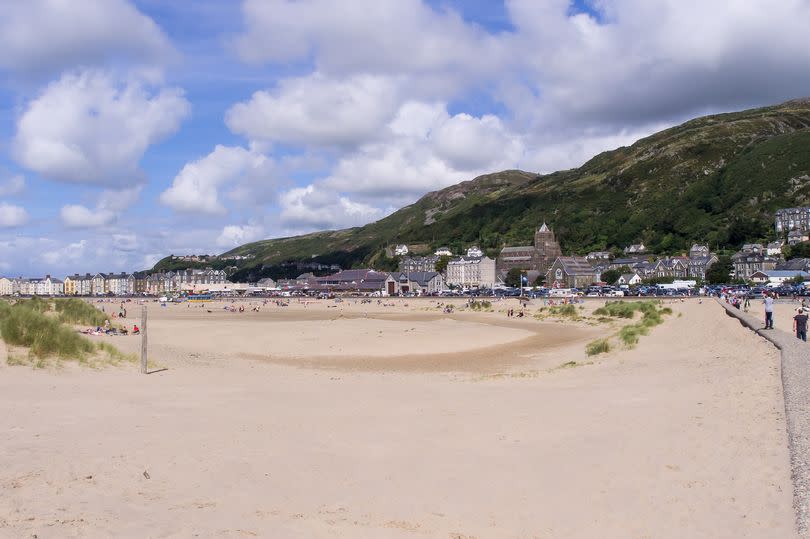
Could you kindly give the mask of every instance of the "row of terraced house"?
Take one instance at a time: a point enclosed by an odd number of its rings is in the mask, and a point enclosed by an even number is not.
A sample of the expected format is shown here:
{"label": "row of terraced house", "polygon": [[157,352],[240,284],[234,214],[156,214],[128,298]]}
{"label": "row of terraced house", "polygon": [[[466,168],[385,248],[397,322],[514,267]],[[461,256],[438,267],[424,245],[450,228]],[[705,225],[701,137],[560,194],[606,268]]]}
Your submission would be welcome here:
{"label": "row of terraced house", "polygon": [[0,277],[0,296],[20,295],[25,296],[115,296],[142,295],[159,295],[178,292],[193,285],[210,284],[224,284],[227,280],[225,270],[203,269],[189,269],[149,274],[143,273],[91,273],[69,275],[62,280],[54,278],[48,275],[44,278],[16,278]]}

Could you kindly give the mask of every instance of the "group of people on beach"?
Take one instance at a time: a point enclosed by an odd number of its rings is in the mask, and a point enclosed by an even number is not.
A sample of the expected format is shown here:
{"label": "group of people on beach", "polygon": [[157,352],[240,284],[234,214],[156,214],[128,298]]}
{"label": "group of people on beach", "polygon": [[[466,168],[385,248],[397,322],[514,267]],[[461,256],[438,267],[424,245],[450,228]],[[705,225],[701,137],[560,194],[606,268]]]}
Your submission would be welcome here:
{"label": "group of people on beach", "polygon": [[[802,299],[801,306],[796,309],[796,313],[793,317],[793,331],[797,338],[805,342],[807,341],[808,310],[806,300]],[[774,295],[766,292],[763,302],[765,310],[765,329],[774,329],[774,323],[773,319],[774,311]]]}

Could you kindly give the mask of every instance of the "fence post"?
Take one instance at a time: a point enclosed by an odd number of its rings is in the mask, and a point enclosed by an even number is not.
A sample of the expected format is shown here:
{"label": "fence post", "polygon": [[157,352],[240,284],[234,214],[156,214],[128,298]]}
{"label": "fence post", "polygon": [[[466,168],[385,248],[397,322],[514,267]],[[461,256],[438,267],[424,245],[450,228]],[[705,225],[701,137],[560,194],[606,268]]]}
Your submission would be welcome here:
{"label": "fence post", "polygon": [[147,305],[142,305],[141,322],[141,326],[140,330],[141,336],[141,374],[147,374]]}

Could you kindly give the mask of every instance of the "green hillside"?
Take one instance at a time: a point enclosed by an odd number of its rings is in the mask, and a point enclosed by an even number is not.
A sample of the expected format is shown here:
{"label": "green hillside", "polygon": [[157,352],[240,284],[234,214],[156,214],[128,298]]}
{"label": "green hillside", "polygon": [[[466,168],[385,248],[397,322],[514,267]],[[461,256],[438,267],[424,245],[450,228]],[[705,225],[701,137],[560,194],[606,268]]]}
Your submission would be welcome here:
{"label": "green hillside", "polygon": [[256,257],[244,263],[238,277],[257,276],[261,267],[292,260],[317,261],[351,266],[385,262],[384,247],[394,243],[423,244],[431,248],[446,244],[458,250],[476,242],[492,256],[505,244],[530,243],[536,226],[544,220],[554,228],[565,252],[581,253],[622,247],[642,241],[658,253],[684,252],[693,241],[707,242],[714,248],[733,248],[745,241],[767,239],[772,233],[773,211],[780,207],[810,204],[810,98],[763,108],[699,118],[640,140],[634,144],[598,155],[579,168],[542,175],[518,171],[497,172],[437,191],[379,221],[361,227],[255,242],[241,246],[225,254],[252,254]]}

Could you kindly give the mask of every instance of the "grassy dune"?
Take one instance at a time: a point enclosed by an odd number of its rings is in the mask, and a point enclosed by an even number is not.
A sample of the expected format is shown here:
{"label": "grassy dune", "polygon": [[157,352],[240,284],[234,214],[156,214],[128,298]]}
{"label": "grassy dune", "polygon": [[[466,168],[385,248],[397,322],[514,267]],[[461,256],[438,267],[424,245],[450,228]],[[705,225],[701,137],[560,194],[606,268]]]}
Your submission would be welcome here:
{"label": "grassy dune", "polygon": [[27,349],[27,358],[21,358],[13,354],[9,355],[9,364],[31,364],[35,366],[46,366],[49,360],[64,361],[76,361],[80,363],[94,365],[134,360],[135,359],[122,353],[108,343],[95,343],[85,338],[68,325],[72,323],[99,325],[106,319],[105,315],[90,305],[78,299],[58,299],[52,302],[37,298],[27,300],[20,300],[13,304],[0,301],[0,336],[7,344]]}
{"label": "grassy dune", "polygon": [[[639,341],[640,337],[648,335],[652,328],[663,323],[665,315],[671,314],[672,310],[667,307],[659,308],[659,302],[651,301],[610,301],[594,311],[595,315],[612,318],[633,319],[638,311],[643,314],[638,321],[624,326],[614,336],[624,344],[625,348],[633,348]],[[599,339],[588,344],[586,348],[588,355],[594,355],[609,352],[611,348],[610,339]]]}

